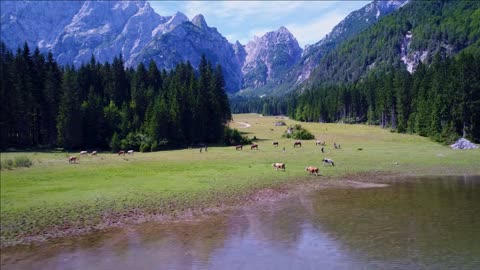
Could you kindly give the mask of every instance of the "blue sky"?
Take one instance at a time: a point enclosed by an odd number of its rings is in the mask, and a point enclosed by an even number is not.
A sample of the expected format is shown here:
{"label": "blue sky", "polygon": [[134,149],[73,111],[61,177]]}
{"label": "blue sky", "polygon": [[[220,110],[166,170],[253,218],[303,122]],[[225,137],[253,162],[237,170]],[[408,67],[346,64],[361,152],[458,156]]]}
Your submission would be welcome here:
{"label": "blue sky", "polygon": [[261,36],[270,31],[276,30],[283,25],[296,37],[302,49],[307,44],[313,44],[325,36],[337,24],[351,12],[364,6],[372,1],[149,1],[152,8],[159,14],[163,16],[173,15],[178,10],[191,19],[198,14],[203,14],[209,26],[214,27],[232,43],[238,40],[244,44],[253,39],[253,35]]}

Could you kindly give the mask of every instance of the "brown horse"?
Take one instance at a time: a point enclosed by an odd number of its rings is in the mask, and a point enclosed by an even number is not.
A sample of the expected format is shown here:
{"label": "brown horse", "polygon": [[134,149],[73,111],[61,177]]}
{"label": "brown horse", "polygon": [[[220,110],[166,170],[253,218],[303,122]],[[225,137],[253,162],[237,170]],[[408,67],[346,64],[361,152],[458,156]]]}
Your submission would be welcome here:
{"label": "brown horse", "polygon": [[294,144],[294,148],[298,145],[300,147],[302,147],[302,145],[301,141],[295,141]]}
{"label": "brown horse", "polygon": [[235,149],[238,150],[243,150],[243,145],[237,145]]}
{"label": "brown horse", "polygon": [[311,174],[315,174],[315,176],[318,176],[319,169],[316,167],[308,166],[310,167],[306,167],[305,170],[306,171],[310,172],[308,173]]}
{"label": "brown horse", "polygon": [[125,155],[125,151],[123,150],[122,150],[118,152],[118,155]]}
{"label": "brown horse", "polygon": [[251,146],[251,150],[255,149],[258,150],[258,145],[256,144],[252,144]]}
{"label": "brown horse", "polygon": [[75,156],[70,156],[68,159],[69,163],[76,163],[77,161],[77,157]]}
{"label": "brown horse", "polygon": [[273,142],[273,146],[278,147],[279,145],[278,141],[274,141],[276,142]]}

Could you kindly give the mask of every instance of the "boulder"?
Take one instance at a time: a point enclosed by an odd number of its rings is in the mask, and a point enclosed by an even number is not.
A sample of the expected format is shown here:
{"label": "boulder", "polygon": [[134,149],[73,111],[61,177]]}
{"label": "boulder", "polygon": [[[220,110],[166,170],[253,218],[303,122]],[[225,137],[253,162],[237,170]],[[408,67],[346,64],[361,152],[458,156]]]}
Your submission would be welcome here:
{"label": "boulder", "polygon": [[479,147],[475,144],[464,138],[461,138],[455,142],[455,143],[449,146],[453,149],[475,149]]}

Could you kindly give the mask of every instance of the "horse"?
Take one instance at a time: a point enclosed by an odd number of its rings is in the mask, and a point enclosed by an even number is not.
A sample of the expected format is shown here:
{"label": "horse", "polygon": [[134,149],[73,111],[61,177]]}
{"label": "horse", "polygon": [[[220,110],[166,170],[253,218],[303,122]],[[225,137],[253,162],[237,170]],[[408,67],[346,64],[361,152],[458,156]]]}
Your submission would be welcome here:
{"label": "horse", "polygon": [[276,141],[272,143],[274,145],[272,146],[278,147],[279,145],[278,141]]}
{"label": "horse", "polygon": [[306,171],[307,171],[311,174],[315,174],[315,176],[318,176],[319,169],[316,167],[308,166],[310,167],[306,167],[305,170]]}
{"label": "horse", "polygon": [[243,150],[243,145],[238,145],[234,148],[237,150]]}
{"label": "horse", "polygon": [[279,169],[283,169],[284,171],[286,170],[285,165],[285,163],[273,163],[272,166],[273,167],[278,171]]}
{"label": "horse", "polygon": [[251,150],[255,149],[258,150],[258,145],[256,144],[252,144],[251,146]]}
{"label": "horse", "polygon": [[294,144],[294,148],[298,145],[300,147],[302,147],[302,145],[301,141],[295,141]]}
{"label": "horse", "polygon": [[77,159],[77,157],[75,156],[70,156],[68,159],[69,163],[76,163]]}
{"label": "horse", "polygon": [[118,152],[118,155],[125,155],[125,151],[123,150],[122,150]]}
{"label": "horse", "polygon": [[325,159],[322,159],[323,164],[326,165],[331,164],[329,165],[335,166],[334,163],[334,161],[333,160],[328,158],[323,158]]}

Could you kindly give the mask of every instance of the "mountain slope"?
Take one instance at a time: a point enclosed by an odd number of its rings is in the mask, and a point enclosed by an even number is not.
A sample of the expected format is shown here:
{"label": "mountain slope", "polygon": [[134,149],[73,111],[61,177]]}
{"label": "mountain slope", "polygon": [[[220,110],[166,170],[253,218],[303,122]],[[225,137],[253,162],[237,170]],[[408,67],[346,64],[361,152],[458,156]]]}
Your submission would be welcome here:
{"label": "mountain slope", "polygon": [[315,84],[331,82],[352,82],[359,79],[371,70],[377,69],[387,66],[402,66],[412,73],[419,61],[429,63],[433,55],[438,52],[448,55],[453,55],[478,42],[480,37],[480,2],[474,1],[413,1],[397,12],[384,18],[379,22],[353,38],[344,42],[324,57],[319,65],[315,68],[307,84]]}

